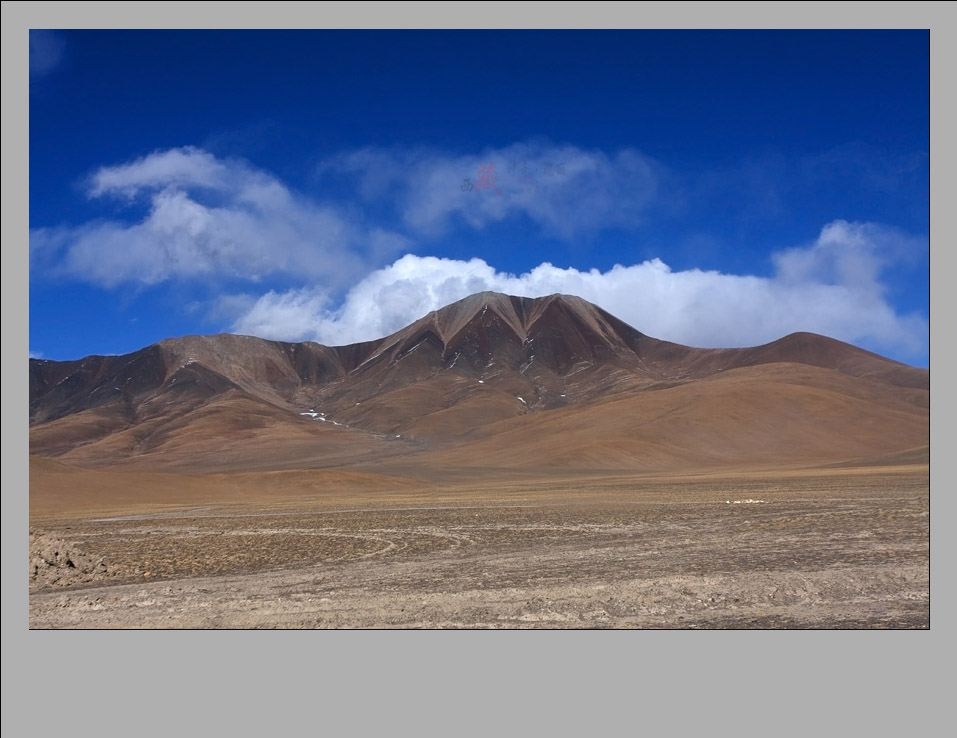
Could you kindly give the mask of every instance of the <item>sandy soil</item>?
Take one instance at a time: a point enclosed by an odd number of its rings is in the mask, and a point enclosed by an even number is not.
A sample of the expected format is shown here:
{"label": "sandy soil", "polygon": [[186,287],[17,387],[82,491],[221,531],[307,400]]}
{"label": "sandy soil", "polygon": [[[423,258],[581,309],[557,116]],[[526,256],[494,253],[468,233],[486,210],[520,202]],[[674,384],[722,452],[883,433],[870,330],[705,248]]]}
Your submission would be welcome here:
{"label": "sandy soil", "polygon": [[929,628],[929,479],[926,465],[903,467],[666,478],[543,479],[475,488],[447,487],[411,492],[327,495],[320,498],[157,509],[145,504],[109,513],[31,516],[30,627],[42,628]]}

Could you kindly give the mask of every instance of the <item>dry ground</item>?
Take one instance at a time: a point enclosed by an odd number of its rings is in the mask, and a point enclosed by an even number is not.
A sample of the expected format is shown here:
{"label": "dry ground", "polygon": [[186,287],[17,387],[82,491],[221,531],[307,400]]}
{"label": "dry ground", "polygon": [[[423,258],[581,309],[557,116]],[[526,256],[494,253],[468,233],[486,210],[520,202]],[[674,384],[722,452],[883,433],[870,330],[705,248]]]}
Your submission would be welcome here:
{"label": "dry ground", "polygon": [[[30,627],[46,628],[929,628],[929,466],[920,464],[665,477],[572,475],[453,483],[448,481],[380,483],[387,478],[353,473],[302,472],[209,476],[207,496],[197,496],[202,477],[181,478],[185,493],[136,497],[134,474],[114,478],[107,472],[75,472],[75,498],[63,493],[69,470],[31,466]],[[143,475],[143,489],[174,488],[176,475]],[[57,485],[43,485],[59,473]]]}

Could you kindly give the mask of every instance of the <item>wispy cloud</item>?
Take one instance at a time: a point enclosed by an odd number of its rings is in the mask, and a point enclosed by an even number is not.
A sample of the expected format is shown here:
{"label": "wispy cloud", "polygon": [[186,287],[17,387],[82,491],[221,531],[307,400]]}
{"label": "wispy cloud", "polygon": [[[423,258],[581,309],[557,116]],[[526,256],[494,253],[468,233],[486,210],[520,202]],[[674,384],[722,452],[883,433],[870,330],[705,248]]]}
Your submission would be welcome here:
{"label": "wispy cloud", "polygon": [[856,213],[855,219],[868,220],[893,212],[918,212],[927,210],[929,156],[926,151],[897,152],[872,145],[856,142],[841,145],[824,151],[797,155],[766,149],[751,153],[722,166],[672,174],[673,188],[667,193],[670,200],[680,200],[684,216],[720,215],[723,221],[742,224],[787,222],[800,209],[832,213],[836,202]]}
{"label": "wispy cloud", "polygon": [[478,291],[489,290],[534,297],[557,293],[574,294],[596,303],[648,335],[704,348],[756,345],[796,331],[810,331],[882,350],[917,356],[927,349],[927,322],[919,315],[899,315],[886,300],[880,274],[901,250],[913,246],[918,239],[879,224],[836,221],[824,227],[815,242],[775,254],[776,273],[769,278],[698,270],[672,271],[660,258],[629,266],[616,266],[608,271],[564,269],[544,263],[521,275],[502,273],[479,258],[468,261],[406,255],[388,267],[372,272],[350,290],[341,306],[336,307],[323,290],[304,288],[283,292],[269,292],[244,309],[232,324],[233,331],[286,340],[314,340],[335,346],[388,335],[430,311]]}
{"label": "wispy cloud", "polygon": [[123,165],[101,168],[89,180],[86,191],[91,198],[113,197],[131,205],[145,201],[149,207],[146,216],[136,223],[105,219],[78,225],[31,230],[31,261],[54,272],[109,288],[127,282],[154,284],[168,279],[223,276],[256,281],[269,275],[286,274],[342,287],[368,270],[369,262],[408,249],[409,243],[402,235],[364,224],[361,218],[336,206],[318,203],[294,192],[272,176],[240,160],[223,160],[192,146],[154,153]]}
{"label": "wispy cloud", "polygon": [[929,186],[928,171],[929,151],[913,151],[905,153],[892,153],[859,141],[835,147],[820,153],[803,157],[797,161],[792,179],[808,186],[820,186],[836,182],[845,184],[852,183],[854,187],[870,193],[886,193],[899,196],[906,190],[926,190]]}
{"label": "wispy cloud", "polygon": [[510,218],[526,218],[538,226],[545,235],[570,238],[608,228],[634,227],[643,221],[649,207],[656,202],[661,181],[667,176],[665,169],[648,157],[631,148],[612,153],[533,141],[495,148],[468,155],[454,155],[424,148],[363,149],[338,156],[320,166],[320,177],[345,177],[366,202],[383,204],[394,209],[394,216],[410,231],[422,237],[440,237],[458,224],[477,229]]}
{"label": "wispy cloud", "polygon": [[31,78],[43,76],[53,71],[60,63],[63,58],[65,47],[65,42],[61,35],[55,31],[43,29],[31,29],[29,37],[29,70]]}

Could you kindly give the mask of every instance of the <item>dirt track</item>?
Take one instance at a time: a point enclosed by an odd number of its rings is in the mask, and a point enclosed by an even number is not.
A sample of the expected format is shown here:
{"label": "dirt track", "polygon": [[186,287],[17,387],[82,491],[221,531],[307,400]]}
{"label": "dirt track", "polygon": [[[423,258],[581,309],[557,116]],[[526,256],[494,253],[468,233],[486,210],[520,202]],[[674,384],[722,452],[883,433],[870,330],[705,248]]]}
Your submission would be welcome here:
{"label": "dirt track", "polygon": [[[756,476],[647,480],[555,481],[478,490],[446,489],[415,496],[358,496],[265,505],[254,504],[167,510],[131,509],[107,514],[32,519],[30,621],[31,628],[541,628],[925,628],[929,626],[929,499],[927,467],[891,470],[872,469]],[[70,552],[72,566],[51,559],[60,549]]]}

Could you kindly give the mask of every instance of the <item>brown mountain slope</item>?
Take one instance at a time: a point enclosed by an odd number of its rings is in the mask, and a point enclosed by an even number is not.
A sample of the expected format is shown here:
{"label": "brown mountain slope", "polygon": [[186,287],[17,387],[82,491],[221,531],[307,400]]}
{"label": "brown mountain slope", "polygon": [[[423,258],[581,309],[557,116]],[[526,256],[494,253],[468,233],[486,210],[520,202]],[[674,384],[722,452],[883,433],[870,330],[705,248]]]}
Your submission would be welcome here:
{"label": "brown mountain slope", "polygon": [[262,470],[342,466],[369,458],[385,458],[407,452],[414,443],[330,423],[319,423],[236,390],[216,396],[199,406],[179,407],[168,415],[159,413],[124,424],[109,414],[110,407],[100,407],[36,426],[31,431],[31,452],[79,466],[193,472],[239,471],[246,469]]}
{"label": "brown mountain slope", "polygon": [[701,350],[658,341],[648,355],[654,357],[652,361],[660,363],[667,367],[680,366],[686,375],[698,378],[709,376],[717,372],[739,367],[786,362],[832,369],[851,376],[876,379],[896,386],[929,390],[929,372],[890,360],[873,353],[827,337],[800,331],[764,345],[751,348]]}
{"label": "brown mountain slope", "polygon": [[648,472],[804,464],[890,454],[930,444],[928,416],[921,389],[901,393],[879,382],[849,377],[833,370],[782,363],[730,370],[698,382],[690,382],[656,391],[620,394],[586,405],[543,413],[533,413],[486,428],[482,438],[381,464],[385,470],[413,472],[416,467],[530,469],[558,468],[587,470],[614,469]]}
{"label": "brown mountain slope", "polygon": [[285,343],[232,335],[169,339],[127,356],[95,357],[69,362],[30,360],[31,453],[85,466],[114,466],[184,470],[273,469],[383,463],[399,455],[429,454],[430,463],[470,466],[491,458],[504,467],[562,465],[645,467],[787,459],[835,461],[904,450],[928,443],[929,373],[818,335],[796,333],[764,346],[742,349],[697,349],[650,338],[581,298],[559,295],[535,299],[480,293],[433,312],[387,338],[344,347]]}

